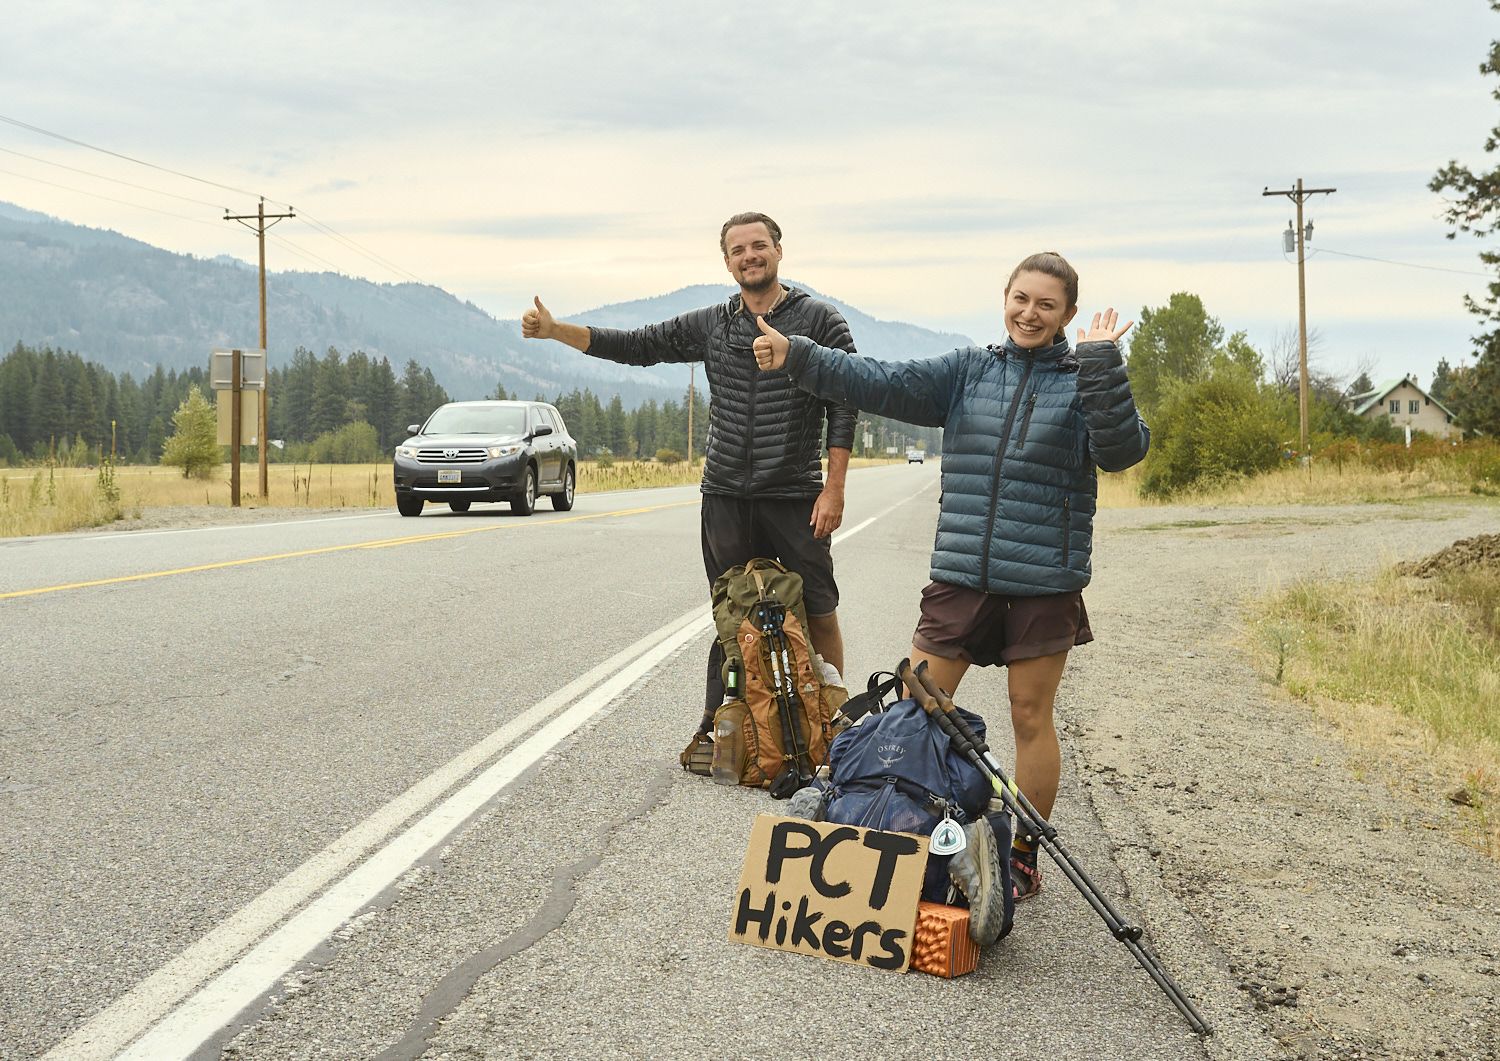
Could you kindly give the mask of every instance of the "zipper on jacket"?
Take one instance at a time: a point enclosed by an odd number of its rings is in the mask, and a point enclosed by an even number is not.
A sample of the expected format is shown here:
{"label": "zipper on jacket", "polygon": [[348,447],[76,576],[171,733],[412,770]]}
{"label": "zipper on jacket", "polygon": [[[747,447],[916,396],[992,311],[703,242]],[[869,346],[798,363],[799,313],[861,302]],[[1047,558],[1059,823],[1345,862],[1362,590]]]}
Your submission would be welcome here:
{"label": "zipper on jacket", "polygon": [[1038,391],[1033,391],[1028,401],[1025,415],[1023,420],[1018,442],[1018,450],[1024,447],[1032,415],[1037,402],[1038,395]]}
{"label": "zipper on jacket", "polygon": [[1065,497],[1063,503],[1063,535],[1062,562],[1065,569],[1069,566],[1070,550],[1071,506],[1071,498]]}
{"label": "zipper on jacket", "polygon": [[[756,432],[756,416],[759,369],[753,366],[749,383],[748,416],[746,427],[746,440],[747,444],[744,479],[741,490],[741,497],[749,497],[754,476],[754,455]],[[743,310],[743,295],[741,305]]]}
{"label": "zipper on jacket", "polygon": [[982,554],[982,592],[989,592],[989,563],[995,520],[997,514],[999,485],[1003,460],[1013,426],[1033,367],[1034,359],[1032,352],[1028,351],[1024,371],[1013,402],[1003,428],[996,457],[991,486],[991,500]]}

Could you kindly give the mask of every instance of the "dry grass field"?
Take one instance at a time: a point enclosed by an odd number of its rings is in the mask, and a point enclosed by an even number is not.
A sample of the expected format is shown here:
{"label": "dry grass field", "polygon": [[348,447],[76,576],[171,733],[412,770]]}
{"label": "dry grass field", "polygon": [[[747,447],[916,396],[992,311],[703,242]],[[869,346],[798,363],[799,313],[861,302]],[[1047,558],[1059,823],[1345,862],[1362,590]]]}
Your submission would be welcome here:
{"label": "dry grass field", "polygon": [[[0,537],[47,534],[131,519],[144,507],[206,505],[230,506],[229,465],[223,465],[207,479],[185,478],[176,468],[123,466],[114,469],[115,499],[101,483],[99,468],[0,468]],[[274,464],[269,467],[269,499],[257,496],[258,474],[254,464],[242,468],[242,505],[246,507],[307,508],[376,508],[394,505],[390,464],[340,465]],[[652,462],[618,461],[606,468],[588,461],[579,463],[579,493],[695,484],[701,480],[702,458],[690,466],[685,462],[669,465]],[[852,468],[905,462],[896,460],[856,459]]]}
{"label": "dry grass field", "polygon": [[1401,749],[1414,749],[1443,765],[1443,775],[1463,779],[1448,799],[1469,811],[1472,826],[1468,841],[1491,856],[1500,858],[1500,815],[1494,801],[1500,793],[1500,536],[1488,536],[1489,557],[1470,562],[1439,564],[1419,578],[1404,565],[1385,566],[1373,580],[1304,579],[1276,590],[1251,603],[1253,648],[1267,677],[1340,729],[1346,740],[1385,763],[1399,762]]}

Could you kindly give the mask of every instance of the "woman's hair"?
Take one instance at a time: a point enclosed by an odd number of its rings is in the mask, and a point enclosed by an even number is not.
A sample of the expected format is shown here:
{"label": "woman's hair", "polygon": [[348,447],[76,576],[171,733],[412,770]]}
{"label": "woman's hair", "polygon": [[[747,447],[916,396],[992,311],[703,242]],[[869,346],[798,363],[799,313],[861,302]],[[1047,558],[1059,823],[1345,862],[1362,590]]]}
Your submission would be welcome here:
{"label": "woman's hair", "polygon": [[1057,252],[1042,252],[1031,255],[1022,261],[1012,272],[1007,282],[1005,290],[1007,294],[1019,274],[1029,271],[1036,272],[1055,278],[1064,284],[1069,310],[1077,305],[1079,276],[1071,265]]}

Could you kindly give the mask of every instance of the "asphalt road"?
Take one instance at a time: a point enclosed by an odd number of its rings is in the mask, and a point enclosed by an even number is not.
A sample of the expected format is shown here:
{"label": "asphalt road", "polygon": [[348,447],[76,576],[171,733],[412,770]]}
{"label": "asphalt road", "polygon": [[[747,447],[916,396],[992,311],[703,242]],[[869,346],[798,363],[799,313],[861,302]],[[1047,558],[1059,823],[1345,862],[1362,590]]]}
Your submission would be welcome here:
{"label": "asphalt road", "polygon": [[[975,974],[951,981],[890,973],[730,944],[724,936],[751,818],[776,807],[762,792],[721,788],[677,769],[677,755],[699,717],[708,631],[694,489],[580,496],[575,511],[514,518],[501,505],[403,520],[393,513],[196,530],[54,537],[0,542],[0,1058],[730,1057],[1191,1058],[1204,1053],[1170,1005],[1057,873]],[[935,525],[938,469],[930,464],[854,472],[841,540],[834,544],[852,684],[906,655]],[[1088,800],[1069,769],[1054,819],[1096,878],[1134,912]],[[1004,752],[1003,674],[967,678],[961,702],[995,720],[996,754]]]}

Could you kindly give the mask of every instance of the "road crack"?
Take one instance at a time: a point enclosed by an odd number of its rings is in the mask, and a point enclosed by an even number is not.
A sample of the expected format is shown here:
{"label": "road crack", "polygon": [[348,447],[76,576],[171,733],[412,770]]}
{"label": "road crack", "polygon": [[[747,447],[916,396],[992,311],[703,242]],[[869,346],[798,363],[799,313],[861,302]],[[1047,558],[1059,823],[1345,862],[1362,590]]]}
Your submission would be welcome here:
{"label": "road crack", "polygon": [[468,996],[477,982],[501,963],[533,946],[565,923],[577,903],[576,884],[599,867],[614,837],[620,830],[651,813],[663,802],[672,787],[677,771],[664,767],[656,774],[634,811],[609,823],[599,833],[599,843],[593,852],[583,858],[555,869],[549,894],[531,918],[499,943],[478,952],[452,970],[425,996],[416,1020],[399,1041],[379,1054],[375,1061],[414,1061],[422,1055],[441,1024]]}

